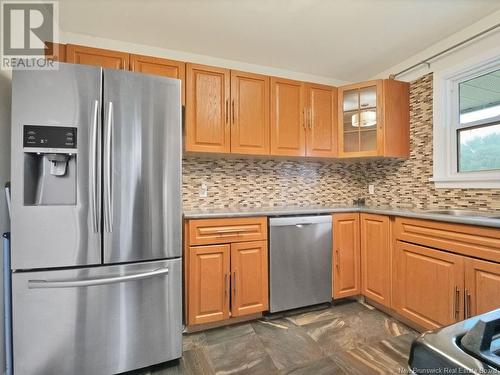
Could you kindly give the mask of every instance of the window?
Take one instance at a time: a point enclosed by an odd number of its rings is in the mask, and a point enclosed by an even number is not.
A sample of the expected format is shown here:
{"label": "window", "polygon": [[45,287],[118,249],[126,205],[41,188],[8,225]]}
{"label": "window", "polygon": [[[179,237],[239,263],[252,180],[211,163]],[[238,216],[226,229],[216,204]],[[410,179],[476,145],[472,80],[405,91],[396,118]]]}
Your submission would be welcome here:
{"label": "window", "polygon": [[459,83],[459,120],[457,125],[458,171],[463,173],[476,171],[500,169],[500,69]]}
{"label": "window", "polygon": [[493,58],[455,68],[447,72],[434,74],[434,175],[432,179],[438,188],[500,188],[500,55]]}

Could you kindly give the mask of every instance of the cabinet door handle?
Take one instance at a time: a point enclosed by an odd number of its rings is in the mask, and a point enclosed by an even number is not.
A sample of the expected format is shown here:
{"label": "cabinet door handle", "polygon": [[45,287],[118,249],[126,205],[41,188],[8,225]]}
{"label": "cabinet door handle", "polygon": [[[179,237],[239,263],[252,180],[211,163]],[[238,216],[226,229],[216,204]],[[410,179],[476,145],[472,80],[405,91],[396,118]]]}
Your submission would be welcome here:
{"label": "cabinet door handle", "polygon": [[229,100],[226,100],[225,105],[225,122],[228,123],[229,117]]}
{"label": "cabinet door handle", "polygon": [[459,310],[460,295],[460,291],[457,285],[456,287],[455,285],[454,307],[454,316],[457,321],[459,317],[459,316],[460,308]]}
{"label": "cabinet door handle", "polygon": [[226,272],[224,275],[224,291],[225,301],[227,300],[228,288],[228,275]]}
{"label": "cabinet door handle", "polygon": [[232,103],[232,123],[234,126],[235,122],[235,103],[233,98]]}
{"label": "cabinet door handle", "polygon": [[233,296],[235,299],[236,295],[236,271],[234,271],[233,274],[233,280],[232,284],[233,288]]}
{"label": "cabinet door handle", "polygon": [[337,260],[336,265],[337,271],[340,271],[340,253],[338,249],[336,250]]}
{"label": "cabinet door handle", "polygon": [[309,127],[312,131],[313,127],[313,115],[312,108],[309,108]]}
{"label": "cabinet door handle", "polygon": [[303,108],[303,126],[305,130],[307,128],[306,121],[306,108]]}
{"label": "cabinet door handle", "polygon": [[471,309],[471,295],[467,289],[465,291],[466,300],[465,305],[465,318],[468,318],[472,316]]}

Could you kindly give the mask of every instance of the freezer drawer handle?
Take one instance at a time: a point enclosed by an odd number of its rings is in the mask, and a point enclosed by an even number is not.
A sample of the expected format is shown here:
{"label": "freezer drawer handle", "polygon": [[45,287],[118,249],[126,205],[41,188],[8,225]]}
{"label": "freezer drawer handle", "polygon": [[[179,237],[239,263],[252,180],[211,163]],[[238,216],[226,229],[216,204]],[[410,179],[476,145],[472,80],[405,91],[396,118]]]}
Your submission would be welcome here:
{"label": "freezer drawer handle", "polygon": [[167,275],[169,271],[168,268],[161,268],[147,272],[123,276],[93,279],[77,280],[50,281],[46,280],[28,280],[28,288],[31,289],[56,288],[63,288],[84,287],[102,285],[117,283],[121,282],[134,281],[157,276]]}

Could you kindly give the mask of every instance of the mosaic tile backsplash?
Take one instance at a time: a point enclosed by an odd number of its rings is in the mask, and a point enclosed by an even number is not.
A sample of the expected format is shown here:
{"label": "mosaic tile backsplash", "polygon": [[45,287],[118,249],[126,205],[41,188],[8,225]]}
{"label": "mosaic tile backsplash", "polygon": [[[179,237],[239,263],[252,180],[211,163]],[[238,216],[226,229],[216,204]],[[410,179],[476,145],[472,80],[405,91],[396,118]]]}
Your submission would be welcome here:
{"label": "mosaic tile backsplash", "polygon": [[[354,198],[365,197],[367,205],[380,206],[390,206],[396,208],[458,208],[491,209],[500,210],[500,190],[470,189],[436,189],[429,180],[432,176],[432,74],[428,74],[412,82],[410,88],[410,137],[411,145],[410,158],[406,160],[385,160],[351,162],[335,160],[314,161],[300,160],[237,158],[216,158],[189,156],[183,159],[183,204],[185,210],[272,206],[351,205]],[[199,197],[199,192],[202,182],[208,186],[208,194],[206,198]],[[375,185],[375,195],[368,195],[367,189],[368,182]]]}
{"label": "mosaic tile backsplash", "polygon": [[[326,162],[300,161],[261,159],[220,159],[200,158],[196,157],[183,159],[183,202],[185,210],[202,209],[208,208],[281,206],[340,205],[352,204],[352,200],[361,195],[362,177],[358,172],[360,167],[356,164],[342,163],[332,161]],[[199,198],[199,190],[202,183],[206,184],[208,188],[208,198]]]}

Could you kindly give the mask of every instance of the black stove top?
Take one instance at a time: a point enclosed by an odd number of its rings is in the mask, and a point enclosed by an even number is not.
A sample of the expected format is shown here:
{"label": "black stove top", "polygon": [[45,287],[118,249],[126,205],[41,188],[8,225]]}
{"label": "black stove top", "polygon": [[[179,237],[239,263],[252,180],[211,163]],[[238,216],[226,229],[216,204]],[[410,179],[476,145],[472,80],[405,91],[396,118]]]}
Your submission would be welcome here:
{"label": "black stove top", "polygon": [[409,364],[410,370],[417,374],[500,374],[500,309],[498,309],[431,332],[427,332],[423,334],[413,342],[410,355]]}

